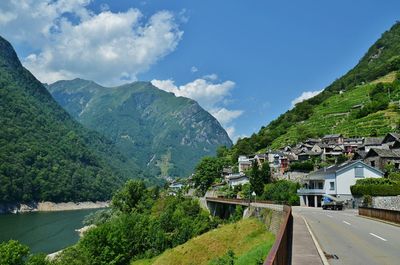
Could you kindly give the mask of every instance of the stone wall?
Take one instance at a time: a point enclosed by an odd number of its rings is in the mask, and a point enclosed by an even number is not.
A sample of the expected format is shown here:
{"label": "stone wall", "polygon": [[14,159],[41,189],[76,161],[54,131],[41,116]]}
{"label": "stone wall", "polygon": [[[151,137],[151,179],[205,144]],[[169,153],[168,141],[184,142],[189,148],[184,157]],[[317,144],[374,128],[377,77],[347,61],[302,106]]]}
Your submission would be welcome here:
{"label": "stone wall", "polygon": [[375,208],[384,209],[395,210],[400,211],[400,196],[386,196],[384,197],[373,197],[372,200],[372,207]]}
{"label": "stone wall", "polygon": [[261,220],[265,225],[267,230],[274,234],[276,236],[279,231],[280,225],[282,221],[283,216],[283,212],[279,210],[270,209],[268,208],[263,208],[251,206],[245,210],[243,218],[254,217],[255,217]]}

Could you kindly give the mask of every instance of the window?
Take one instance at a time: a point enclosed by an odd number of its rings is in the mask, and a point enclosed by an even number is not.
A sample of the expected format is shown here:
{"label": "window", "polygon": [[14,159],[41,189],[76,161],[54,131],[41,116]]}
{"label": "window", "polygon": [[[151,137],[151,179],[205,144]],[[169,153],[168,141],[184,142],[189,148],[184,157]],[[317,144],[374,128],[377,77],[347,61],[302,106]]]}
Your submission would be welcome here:
{"label": "window", "polygon": [[334,186],[334,182],[330,182],[330,190],[334,190],[335,189]]}
{"label": "window", "polygon": [[399,169],[399,165],[400,165],[399,163],[395,163],[395,168],[398,169]]}
{"label": "window", "polygon": [[323,187],[324,183],[322,182],[318,182],[318,189],[323,189]]}
{"label": "window", "polygon": [[375,161],[370,161],[371,166],[374,167],[375,167]]}
{"label": "window", "polygon": [[355,170],[355,177],[358,178],[363,178],[364,176],[364,168],[362,167],[356,167]]}

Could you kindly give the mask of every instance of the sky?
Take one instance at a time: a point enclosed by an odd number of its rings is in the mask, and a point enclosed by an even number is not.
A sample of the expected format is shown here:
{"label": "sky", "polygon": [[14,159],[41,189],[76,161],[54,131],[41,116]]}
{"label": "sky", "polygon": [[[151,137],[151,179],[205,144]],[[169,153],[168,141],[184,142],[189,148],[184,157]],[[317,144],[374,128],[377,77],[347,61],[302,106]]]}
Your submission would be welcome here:
{"label": "sky", "polygon": [[42,82],[49,83],[64,79],[82,78],[92,80],[106,86],[113,86],[136,81],[150,81],[159,88],[198,101],[200,105],[216,117],[234,141],[239,137],[249,136],[292,107],[296,103],[317,94],[332,82],[354,67],[370,46],[400,18],[400,0],[342,0],[328,1],[306,0],[256,0],[252,1],[206,0],[138,0],[1,0],[0,5],[0,35],[11,42],[24,66]]}

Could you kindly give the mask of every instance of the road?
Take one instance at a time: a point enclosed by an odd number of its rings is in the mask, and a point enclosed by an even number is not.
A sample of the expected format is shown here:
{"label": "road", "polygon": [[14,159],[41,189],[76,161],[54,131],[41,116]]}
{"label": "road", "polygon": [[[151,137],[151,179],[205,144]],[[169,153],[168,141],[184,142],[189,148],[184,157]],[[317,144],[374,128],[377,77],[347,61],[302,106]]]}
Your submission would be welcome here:
{"label": "road", "polygon": [[326,253],[332,255],[328,259],[329,263],[333,265],[339,264],[354,265],[382,265],[387,264],[389,265],[400,264],[400,227],[368,219],[358,216],[357,211],[353,210],[337,211],[323,210],[319,208],[293,207],[293,213],[304,217],[310,226],[322,249]]}

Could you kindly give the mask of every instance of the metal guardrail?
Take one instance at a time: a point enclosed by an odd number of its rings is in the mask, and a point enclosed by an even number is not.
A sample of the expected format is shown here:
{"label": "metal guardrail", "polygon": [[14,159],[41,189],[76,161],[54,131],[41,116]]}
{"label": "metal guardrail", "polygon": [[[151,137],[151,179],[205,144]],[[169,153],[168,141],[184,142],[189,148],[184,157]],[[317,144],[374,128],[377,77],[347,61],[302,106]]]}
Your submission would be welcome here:
{"label": "metal guardrail", "polygon": [[396,223],[400,224],[400,211],[384,209],[375,208],[363,207],[359,207],[359,215],[361,215],[365,216],[379,219]]}
{"label": "metal guardrail", "polygon": [[286,265],[291,264],[292,243],[293,227],[293,221],[292,210],[290,206],[285,205],[283,209],[284,214],[282,222],[278,233],[276,237],[275,242],[270,251],[263,265]]}

